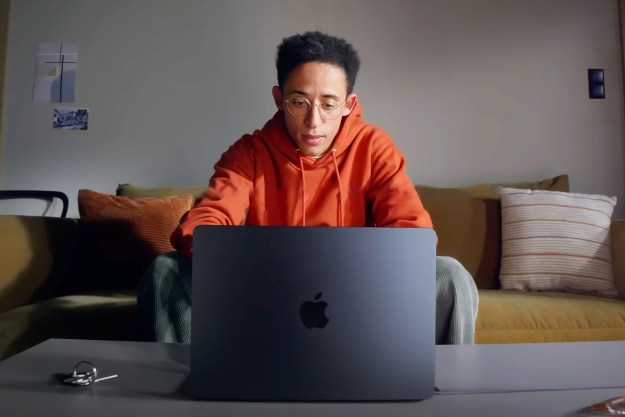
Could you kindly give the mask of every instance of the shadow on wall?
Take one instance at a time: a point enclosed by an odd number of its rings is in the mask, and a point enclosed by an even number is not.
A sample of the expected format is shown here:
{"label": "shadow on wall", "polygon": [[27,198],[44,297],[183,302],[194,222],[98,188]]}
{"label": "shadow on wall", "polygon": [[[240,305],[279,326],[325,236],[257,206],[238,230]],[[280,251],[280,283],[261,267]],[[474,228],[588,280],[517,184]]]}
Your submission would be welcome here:
{"label": "shadow on wall", "polygon": [[53,82],[50,89],[50,94],[51,102],[60,103],[73,103],[75,100],[75,86],[76,70],[69,70],[61,73]]}

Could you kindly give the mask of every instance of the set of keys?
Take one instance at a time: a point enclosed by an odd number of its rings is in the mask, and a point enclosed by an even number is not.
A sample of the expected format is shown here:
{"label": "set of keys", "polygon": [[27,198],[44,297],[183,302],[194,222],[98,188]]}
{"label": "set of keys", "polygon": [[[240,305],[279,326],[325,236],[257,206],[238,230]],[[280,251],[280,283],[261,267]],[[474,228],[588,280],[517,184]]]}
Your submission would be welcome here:
{"label": "set of keys", "polygon": [[56,373],[55,375],[60,382],[65,385],[76,386],[87,386],[97,382],[109,379],[116,378],[118,374],[98,378],[98,371],[92,363],[87,361],[80,361],[75,366],[73,372],[67,373]]}

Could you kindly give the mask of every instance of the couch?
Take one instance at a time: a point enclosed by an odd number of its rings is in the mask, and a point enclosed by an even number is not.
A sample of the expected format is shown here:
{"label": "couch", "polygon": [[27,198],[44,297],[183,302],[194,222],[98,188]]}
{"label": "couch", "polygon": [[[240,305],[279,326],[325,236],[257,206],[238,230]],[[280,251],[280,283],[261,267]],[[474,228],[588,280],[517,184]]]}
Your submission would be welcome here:
{"label": "couch", "polygon": [[[145,340],[136,312],[136,286],[143,270],[156,255],[171,249],[167,238],[182,215],[203,192],[204,187],[148,188],[122,183],[113,195],[84,190],[79,193],[80,218],[65,218],[7,215],[0,215],[0,360],[52,337],[123,340]],[[462,188],[442,188],[416,185],[422,200],[432,217],[439,239],[437,254],[455,257],[466,267],[475,279],[481,296],[475,337],[476,343],[518,343],[617,340],[625,340],[625,255],[625,220],[608,220],[612,259],[610,268],[618,294],[614,296],[563,291],[502,290],[499,276],[502,266],[502,202],[494,183]],[[564,193],[569,191],[568,176],[561,175],[547,180],[503,185],[521,189],[545,190]]]}

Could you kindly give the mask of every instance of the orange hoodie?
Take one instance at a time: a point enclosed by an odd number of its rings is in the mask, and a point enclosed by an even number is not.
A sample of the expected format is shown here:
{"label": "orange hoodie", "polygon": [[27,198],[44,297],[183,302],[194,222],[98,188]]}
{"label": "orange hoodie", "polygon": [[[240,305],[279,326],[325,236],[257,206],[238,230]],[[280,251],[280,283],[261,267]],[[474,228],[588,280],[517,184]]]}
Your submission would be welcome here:
{"label": "orange hoodie", "polygon": [[351,113],[345,117],[329,151],[320,160],[301,154],[287,132],[283,112],[279,110],[261,130],[242,137],[225,152],[217,164],[205,195],[183,218],[171,238],[172,245],[190,260],[192,253],[192,236],[195,226],[205,224],[226,225],[349,226],[408,227],[432,227],[432,222],[406,172],[404,159],[387,133],[362,119],[362,110],[358,102]]}

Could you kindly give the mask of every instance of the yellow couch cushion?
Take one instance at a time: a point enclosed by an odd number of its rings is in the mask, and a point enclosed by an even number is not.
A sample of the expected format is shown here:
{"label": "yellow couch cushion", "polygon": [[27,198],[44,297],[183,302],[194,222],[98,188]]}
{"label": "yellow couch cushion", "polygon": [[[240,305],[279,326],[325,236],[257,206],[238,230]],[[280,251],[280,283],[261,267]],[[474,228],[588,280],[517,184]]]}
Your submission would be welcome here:
{"label": "yellow couch cushion", "polygon": [[499,288],[498,278],[501,254],[501,212],[500,197],[497,192],[499,186],[530,189],[560,191],[570,191],[567,174],[548,179],[534,182],[491,184],[484,184],[463,188],[440,188],[421,185],[415,186],[425,207],[430,214],[439,239],[437,255],[454,257],[469,271],[474,278],[478,287],[482,289],[492,289]]}
{"label": "yellow couch cushion", "polygon": [[525,343],[621,340],[625,340],[625,300],[613,299],[577,294],[553,292],[530,292],[495,290],[479,290],[480,300],[475,337],[476,343]]}

